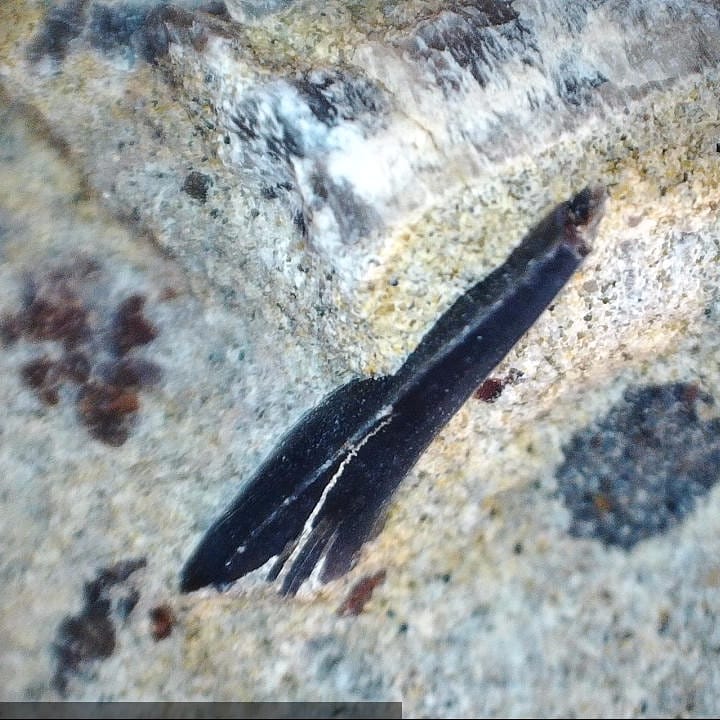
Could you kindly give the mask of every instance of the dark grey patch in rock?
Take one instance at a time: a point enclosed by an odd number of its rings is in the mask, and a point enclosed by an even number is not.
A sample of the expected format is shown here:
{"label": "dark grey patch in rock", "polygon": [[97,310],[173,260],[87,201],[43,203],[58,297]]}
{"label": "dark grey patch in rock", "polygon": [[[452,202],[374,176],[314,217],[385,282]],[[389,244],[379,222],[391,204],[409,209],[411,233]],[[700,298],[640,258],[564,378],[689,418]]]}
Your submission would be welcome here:
{"label": "dark grey patch in rock", "polygon": [[257,96],[252,96],[243,101],[232,116],[232,128],[243,142],[244,146],[260,159],[264,154],[273,160],[288,163],[293,157],[300,158],[305,156],[304,140],[300,130],[296,127],[292,117],[287,117],[281,112],[279,99],[271,91],[266,95],[262,92]]}
{"label": "dark grey patch in rock", "polygon": [[28,47],[28,58],[32,61],[38,61],[43,57],[48,56],[57,62],[61,62],[67,54],[70,41],[77,37],[82,32],[84,25],[87,0],[68,0],[68,2],[51,8],[48,12],[39,31]]}
{"label": "dark grey patch in rock", "polygon": [[365,78],[358,76],[354,77],[345,72],[337,70],[328,70],[303,74],[295,80],[293,84],[304,99],[316,119],[331,128],[343,121],[361,121],[370,130],[379,118],[387,112],[387,102],[377,86]]}
{"label": "dark grey patch in rock", "polygon": [[196,171],[191,171],[186,177],[182,188],[185,193],[198,200],[202,203],[206,203],[208,191],[212,183],[211,177],[203,173]]}
{"label": "dark grey patch in rock", "polygon": [[257,155],[269,155],[274,159],[287,161],[293,158],[321,155],[329,150],[329,131],[343,122],[350,123],[364,136],[372,135],[381,127],[390,106],[381,89],[362,76],[355,76],[335,69],[302,74],[288,81],[279,81],[261,87],[241,102],[232,117],[233,129]]}
{"label": "dark grey patch in rock", "polygon": [[239,138],[244,162],[249,162],[262,171],[264,183],[258,192],[268,200],[282,199],[288,206],[288,211],[303,236],[312,236],[313,216],[323,211],[332,216],[338,234],[344,242],[351,243],[379,228],[379,215],[360,198],[346,177],[329,173],[327,159],[350,136],[365,138],[372,136],[385,126],[391,105],[382,89],[358,72],[352,75],[343,70],[333,69],[300,73],[290,79],[277,80],[249,92],[238,104],[230,119],[230,128]]}
{"label": "dark grey patch in rock", "polygon": [[558,492],[572,516],[569,532],[572,536],[592,538],[629,550],[640,541],[666,531],[693,510],[697,499],[707,493],[720,479],[720,418],[704,420],[698,416],[697,404],[714,405],[714,399],[689,382],[665,385],[635,387],[627,390],[622,401],[597,423],[578,432],[564,449],[565,460],[557,471]]}
{"label": "dark grey patch in rock", "polygon": [[111,656],[116,647],[115,614],[125,621],[140,597],[137,587],[126,584],[132,574],[146,565],[145,557],[121,561],[99,571],[93,581],[84,584],[84,606],[79,614],[65,617],[60,624],[53,647],[56,663],[56,669],[52,684],[57,691],[64,695],[67,688],[69,675],[80,673],[88,663]]}
{"label": "dark grey patch in rock", "polygon": [[267,200],[272,200],[277,199],[282,195],[294,189],[293,186],[287,182],[283,182],[281,183],[277,183],[273,185],[266,185],[261,187],[260,193],[263,198]]}
{"label": "dark grey patch in rock", "polygon": [[462,88],[464,71],[469,71],[476,82],[484,87],[497,72],[497,67],[511,57],[516,56],[526,63],[532,65],[539,64],[540,54],[533,33],[523,22],[510,3],[496,0],[481,0],[473,4],[457,5],[440,13],[431,20],[421,23],[415,30],[413,37],[403,44],[411,56],[425,63],[445,93],[456,92]]}
{"label": "dark grey patch in rock", "polygon": [[111,5],[96,3],[91,9],[86,35],[91,45],[107,53],[120,52],[127,55],[134,60],[137,56],[150,63],[156,63],[168,53],[169,45],[173,35],[173,26],[188,27],[192,22],[192,13],[166,3],[159,3],[153,7],[145,4],[125,2]]}
{"label": "dark grey patch in rock", "polygon": [[131,45],[144,28],[150,9],[147,5],[136,5],[128,3],[122,3],[111,6],[99,3],[92,6],[88,26],[88,36],[92,45],[106,52]]}
{"label": "dark grey patch in rock", "polygon": [[564,6],[564,12],[562,16],[562,24],[568,36],[572,37],[576,36],[582,32],[586,26],[588,13],[606,4],[608,0],[582,0],[579,2],[566,2]]}
{"label": "dark grey patch in rock", "polygon": [[209,0],[206,2],[201,2],[198,9],[210,15],[212,15],[227,22],[233,21],[229,13],[226,5],[223,0]]}
{"label": "dark grey patch in rock", "polygon": [[607,82],[608,78],[595,68],[582,67],[575,59],[568,57],[561,63],[553,79],[558,96],[567,103],[574,106],[586,105],[590,101],[594,89]]}
{"label": "dark grey patch in rock", "polygon": [[309,217],[306,211],[299,209],[294,212],[292,220],[293,220],[293,224],[297,229],[300,235],[304,238],[306,238],[308,233],[308,227]]}
{"label": "dark grey patch in rock", "polygon": [[183,40],[196,43],[201,42],[202,27],[194,28],[197,11],[212,15],[221,20],[228,20],[229,16],[225,4],[216,0],[201,4],[193,0],[182,0],[176,3],[161,2],[150,4],[142,2],[90,3],[86,0],[70,0],[49,10],[40,30],[28,48],[28,56],[34,62],[48,55],[57,62],[62,61],[67,54],[70,41],[80,36],[83,40],[104,53],[121,53],[133,62],[137,56],[149,63],[156,63],[167,54],[171,40]]}
{"label": "dark grey patch in rock", "polygon": [[313,177],[313,188],[315,192],[311,205],[318,208],[325,204],[331,209],[337,223],[339,233],[344,243],[353,244],[381,225],[381,219],[376,211],[357,197],[349,183],[343,180],[333,181],[329,175],[319,174]]}

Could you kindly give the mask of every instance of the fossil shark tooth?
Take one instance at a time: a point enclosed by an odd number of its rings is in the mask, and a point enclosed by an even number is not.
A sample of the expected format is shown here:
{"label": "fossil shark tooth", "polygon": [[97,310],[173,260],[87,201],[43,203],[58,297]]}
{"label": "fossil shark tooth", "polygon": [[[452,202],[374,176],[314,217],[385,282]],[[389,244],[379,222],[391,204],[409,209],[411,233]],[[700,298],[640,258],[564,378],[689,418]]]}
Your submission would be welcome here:
{"label": "fossil shark tooth", "polygon": [[312,574],[325,583],[349,571],[363,543],[378,531],[393,493],[436,435],[559,293],[589,251],[605,203],[605,189],[586,189],[554,208],[522,241],[503,264],[466,292],[442,315],[395,374],[375,379],[356,379],[338,388],[297,422],[261,466],[223,515],[211,526],[181,572],[181,591],[189,592],[210,584],[222,587],[271,561],[268,579],[279,583],[281,593],[292,596]]}

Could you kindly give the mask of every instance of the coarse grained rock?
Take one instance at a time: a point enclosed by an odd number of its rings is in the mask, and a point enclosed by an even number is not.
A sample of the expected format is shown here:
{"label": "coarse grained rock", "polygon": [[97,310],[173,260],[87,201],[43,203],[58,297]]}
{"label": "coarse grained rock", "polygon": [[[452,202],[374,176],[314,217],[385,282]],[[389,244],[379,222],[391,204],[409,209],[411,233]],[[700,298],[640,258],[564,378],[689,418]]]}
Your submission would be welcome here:
{"label": "coarse grained rock", "polygon": [[[683,521],[627,551],[568,535],[569,516],[556,494],[555,474],[574,436],[642,387],[682,382],[720,399],[718,311],[718,41],[720,12],[715,3],[643,0],[596,2],[301,2],[70,2],[5,2],[0,9],[0,98],[53,152],[18,149],[6,168],[26,155],[34,171],[4,179],[0,214],[4,307],[18,296],[18,273],[61,244],[91,249],[122,289],[151,288],[184,269],[193,291],[159,310],[165,384],[146,401],[144,420],[122,449],[88,446],[68,405],[46,413],[18,386],[16,369],[28,348],[3,353],[2,397],[10,418],[2,426],[4,554],[3,697],[52,699],[50,649],[63,617],[77,615],[82,586],[95,569],[129,555],[148,556],[140,603],[126,625],[118,624],[116,653],[70,684],[73,699],[402,699],[408,715],[711,714],[717,710],[718,493],[712,490]],[[440,435],[397,494],[382,534],[368,546],[352,575],[290,602],[253,578],[224,595],[209,590],[183,598],[177,594],[176,574],[203,530],[300,412],[349,375],[393,371],[452,299],[497,265],[547,210],[589,183],[607,185],[610,197],[594,250],[562,295],[496,371],[521,377],[493,405],[471,400]],[[356,581],[383,571],[385,579],[358,618],[335,614]],[[179,617],[177,630],[157,645],[150,639],[146,613],[169,598]],[[103,206],[121,222],[99,230]],[[638,445],[630,426],[614,446]],[[122,226],[151,241],[137,246]],[[59,165],[82,174],[70,183]]]}
{"label": "coarse grained rock", "polygon": [[[43,18],[38,5],[33,27],[18,23],[8,31],[2,77],[8,92],[36,106],[77,158],[90,183],[115,210],[152,230],[159,244],[238,306],[259,297],[271,323],[286,325],[338,367],[369,375],[394,368],[417,342],[441,308],[501,259],[546,208],[591,182],[609,185],[613,201],[592,274],[602,288],[622,274],[615,261],[624,236],[652,236],[635,262],[651,266],[661,259],[656,250],[671,240],[663,223],[675,217],[674,231],[691,231],[715,223],[718,30],[717,8],[707,2],[483,2],[474,3],[233,3],[227,8],[193,2],[169,7],[143,3],[75,3],[78,31],[60,58],[42,50]],[[200,168],[213,182],[203,208],[181,188],[188,173]],[[614,304],[604,325],[638,330],[623,305]],[[672,304],[673,290],[663,287],[664,307]],[[658,334],[667,338],[671,311]],[[643,218],[641,230],[627,226]]]}

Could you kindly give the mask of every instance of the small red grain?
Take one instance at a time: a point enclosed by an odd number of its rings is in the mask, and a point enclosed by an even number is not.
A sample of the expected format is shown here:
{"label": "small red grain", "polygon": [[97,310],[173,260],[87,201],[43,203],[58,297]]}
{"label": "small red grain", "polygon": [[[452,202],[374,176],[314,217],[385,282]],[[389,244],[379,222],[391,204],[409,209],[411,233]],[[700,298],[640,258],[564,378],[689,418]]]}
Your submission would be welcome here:
{"label": "small red grain", "polygon": [[515,368],[510,368],[506,376],[503,378],[494,377],[486,379],[477,389],[474,393],[472,397],[485,402],[492,403],[500,397],[505,388],[509,385],[513,385],[520,381],[524,374],[523,372]]}
{"label": "small red grain", "polygon": [[151,622],[151,634],[155,642],[162,640],[169,637],[176,623],[176,619],[172,610],[168,604],[164,604],[154,607],[149,611],[149,615]]}
{"label": "small red grain", "polygon": [[498,378],[488,378],[477,388],[473,395],[474,398],[488,403],[492,403],[500,397],[505,386],[504,382]]}
{"label": "small red grain", "polygon": [[360,614],[371,598],[376,587],[383,583],[386,578],[386,570],[384,569],[372,575],[369,575],[362,578],[355,584],[346,598],[337,610],[338,616],[356,616]]}

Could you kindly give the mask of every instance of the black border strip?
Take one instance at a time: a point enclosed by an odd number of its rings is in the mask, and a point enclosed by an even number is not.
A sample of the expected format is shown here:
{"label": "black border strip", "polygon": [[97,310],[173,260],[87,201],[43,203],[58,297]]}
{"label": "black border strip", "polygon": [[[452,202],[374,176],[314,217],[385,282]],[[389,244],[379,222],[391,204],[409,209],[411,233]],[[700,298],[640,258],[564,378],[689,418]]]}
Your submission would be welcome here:
{"label": "black border strip", "polygon": [[0,718],[137,718],[235,718],[239,719],[304,718],[402,718],[402,702],[397,702],[0,702]]}

